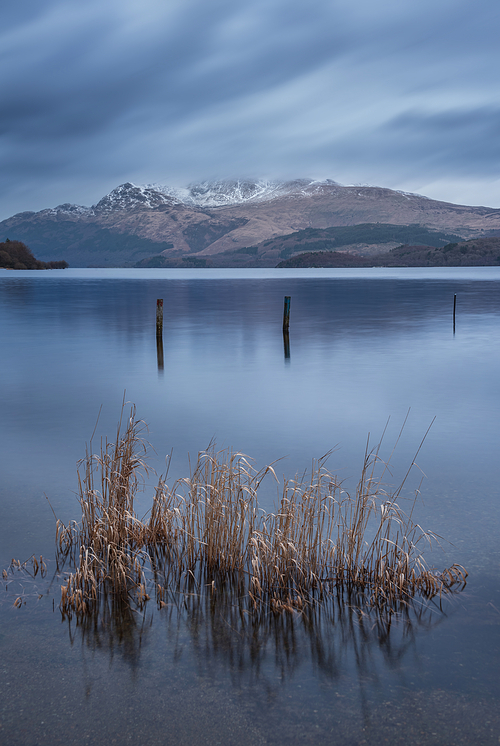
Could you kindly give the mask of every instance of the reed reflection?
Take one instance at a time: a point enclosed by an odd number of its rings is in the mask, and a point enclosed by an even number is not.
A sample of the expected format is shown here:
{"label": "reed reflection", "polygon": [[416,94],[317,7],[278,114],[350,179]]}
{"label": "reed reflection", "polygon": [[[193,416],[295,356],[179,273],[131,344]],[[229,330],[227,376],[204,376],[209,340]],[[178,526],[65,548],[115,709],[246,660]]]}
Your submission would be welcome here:
{"label": "reed reflection", "polygon": [[165,650],[158,650],[158,660],[171,656],[174,666],[178,661],[178,645],[170,643],[180,639],[192,662],[202,672],[213,673],[217,667],[239,687],[259,682],[276,689],[304,674],[304,670],[316,671],[326,680],[335,681],[354,669],[360,683],[380,679],[385,669],[396,670],[402,666],[418,635],[440,624],[445,618],[445,612],[434,605],[410,606],[396,614],[385,612],[371,606],[364,595],[358,592],[337,592],[325,603],[310,606],[300,611],[250,613],[242,601],[240,584],[236,579],[213,592],[211,583],[201,585],[191,577],[186,577],[184,588],[169,592],[166,601],[164,592],[157,593],[155,610],[145,613],[132,612],[130,605],[110,599],[91,614],[64,614],[72,645],[78,637],[93,652],[98,651],[112,659],[118,653],[134,672],[138,669],[141,650],[153,626],[164,625],[166,635]]}
{"label": "reed reflection", "polygon": [[311,606],[300,611],[254,615],[246,613],[238,601],[238,588],[225,589],[218,599],[210,594],[189,594],[182,605],[172,605],[168,610],[167,625],[183,623],[188,631],[197,663],[210,672],[218,663],[227,671],[238,685],[269,677],[274,682],[279,674],[281,685],[287,681],[292,681],[303,667],[318,671],[325,679],[334,680],[340,678],[354,664],[359,677],[377,677],[380,660],[374,653],[382,651],[383,667],[398,668],[419,631],[437,624],[440,620],[430,608],[409,609],[395,617],[371,608],[362,594],[354,592],[346,594],[337,593],[325,604]]}
{"label": "reed reflection", "polygon": [[132,672],[136,672],[139,666],[140,654],[149,630],[152,619],[151,614],[139,615],[130,605],[126,599],[109,597],[101,605],[98,613],[82,615],[62,614],[62,621],[67,623],[71,646],[78,640],[94,652],[99,650],[109,656],[111,661],[117,653],[129,666]]}

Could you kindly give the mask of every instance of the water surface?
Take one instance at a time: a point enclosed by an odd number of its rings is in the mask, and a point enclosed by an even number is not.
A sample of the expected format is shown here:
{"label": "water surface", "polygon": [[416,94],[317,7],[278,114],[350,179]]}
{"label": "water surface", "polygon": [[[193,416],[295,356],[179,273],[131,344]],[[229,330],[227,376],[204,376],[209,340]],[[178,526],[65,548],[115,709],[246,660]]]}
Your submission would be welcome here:
{"label": "water surface", "polygon": [[[57,611],[57,583],[24,581],[24,587],[9,587],[0,601],[0,737],[8,744],[201,743],[498,743],[498,625],[500,618],[498,583],[498,437],[500,338],[500,269],[447,270],[203,270],[73,270],[42,272],[0,272],[1,410],[0,565],[5,567],[13,556],[23,560],[33,552],[53,558],[54,519],[44,493],[61,519],[78,518],[75,472],[102,406],[96,433],[113,437],[124,392],[149,427],[150,463],[160,473],[172,448],[171,478],[188,473],[188,459],[215,439],[220,448],[231,446],[255,458],[258,467],[282,457],[277,469],[290,477],[333,448],[330,466],[352,490],[359,475],[368,434],[375,445],[390,417],[382,453],[388,457],[409,409],[409,418],[393,458],[392,482],[401,479],[431,421],[435,420],[416,461],[425,475],[416,516],[421,523],[450,541],[433,550],[428,559],[439,568],[456,561],[469,569],[468,588],[440,611],[435,607],[410,623],[395,622],[389,635],[340,604],[311,624],[298,616],[252,629],[204,605],[152,610],[117,629],[111,622],[96,631],[67,625]],[[292,296],[289,350],[285,350],[281,328],[284,295]],[[164,299],[163,356],[159,355],[155,335],[156,298]],[[453,294],[457,295],[456,333],[452,331]],[[150,492],[140,497],[139,512],[148,510]],[[26,602],[19,610],[11,606],[18,591]],[[416,472],[407,496],[420,485]],[[271,486],[265,496],[270,509],[274,495]]]}

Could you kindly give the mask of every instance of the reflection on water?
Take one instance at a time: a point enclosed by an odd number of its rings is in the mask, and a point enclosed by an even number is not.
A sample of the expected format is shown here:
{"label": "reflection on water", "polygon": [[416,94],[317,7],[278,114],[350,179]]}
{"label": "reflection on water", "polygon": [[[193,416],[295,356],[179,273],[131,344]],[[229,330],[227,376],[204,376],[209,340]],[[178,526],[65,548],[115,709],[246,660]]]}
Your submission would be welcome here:
{"label": "reflection on water", "polygon": [[288,361],[290,360],[290,344],[289,333],[287,330],[283,330],[283,336],[284,354],[285,360]]}
{"label": "reflection on water", "polygon": [[79,640],[94,651],[100,651],[112,658],[118,653],[133,671],[139,666],[140,653],[144,638],[147,634],[152,618],[146,614],[140,615],[125,601],[121,598],[113,599],[108,598],[101,606],[100,613],[92,616],[88,615],[79,619],[72,619],[63,613],[63,621],[67,621],[69,638],[72,645]]}
{"label": "reflection on water", "polygon": [[157,366],[159,372],[163,372],[164,368],[164,362],[163,339],[163,335],[157,333],[156,337],[157,355]]}
{"label": "reflection on water", "polygon": [[362,594],[354,592],[338,592],[327,602],[306,608],[302,612],[253,614],[247,611],[238,596],[238,586],[215,593],[201,591],[193,581],[185,591],[170,595],[168,604],[158,600],[155,612],[147,605],[141,614],[122,600],[108,596],[98,611],[87,615],[63,614],[72,644],[78,639],[93,651],[100,651],[112,659],[118,652],[133,670],[139,665],[140,655],[153,626],[164,625],[168,639],[174,643],[170,654],[176,659],[176,645],[189,646],[198,666],[209,672],[219,665],[230,674],[234,685],[241,686],[264,680],[268,686],[280,679],[280,684],[291,682],[306,669],[315,671],[323,678],[334,681],[355,670],[358,681],[375,680],[387,669],[395,670],[402,664],[407,653],[415,644],[419,633],[430,631],[446,618],[446,611],[436,602],[409,606],[399,614],[387,614],[369,606]]}

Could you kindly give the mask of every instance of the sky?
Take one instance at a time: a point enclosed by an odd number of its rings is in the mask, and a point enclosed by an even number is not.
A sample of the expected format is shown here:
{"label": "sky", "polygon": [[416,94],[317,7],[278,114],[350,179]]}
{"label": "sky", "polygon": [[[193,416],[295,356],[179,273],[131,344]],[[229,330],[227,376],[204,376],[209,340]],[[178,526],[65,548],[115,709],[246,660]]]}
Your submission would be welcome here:
{"label": "sky", "polygon": [[19,0],[3,3],[0,12],[0,220],[24,210],[38,210],[66,202],[91,205],[123,181],[181,186],[211,178],[329,178],[344,184],[376,185],[418,193],[456,203],[500,207],[500,4],[495,0],[213,0]]}

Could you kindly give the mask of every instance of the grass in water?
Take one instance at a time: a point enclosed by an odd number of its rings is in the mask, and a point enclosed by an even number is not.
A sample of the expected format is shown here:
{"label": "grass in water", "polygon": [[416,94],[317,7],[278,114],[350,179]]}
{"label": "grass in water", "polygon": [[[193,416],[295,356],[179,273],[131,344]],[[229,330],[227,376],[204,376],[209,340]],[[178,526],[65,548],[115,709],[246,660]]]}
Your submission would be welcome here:
{"label": "grass in water", "polygon": [[[152,597],[160,607],[178,602],[179,594],[204,595],[233,603],[242,613],[260,617],[271,612],[277,615],[311,609],[343,594],[362,596],[368,606],[389,615],[464,586],[467,572],[457,564],[439,572],[427,566],[422,549],[439,538],[412,522],[413,507],[407,515],[397,504],[411,468],[396,491],[387,492],[382,482],[388,466],[379,457],[379,448],[366,451],[361,476],[354,496],[347,493],[325,466],[328,455],[314,462],[310,474],[280,483],[272,466],[257,471],[245,455],[231,450],[216,451],[213,445],[199,455],[190,477],[177,480],[171,487],[160,477],[147,518],[139,519],[134,510],[134,499],[147,471],[144,425],[132,407],[125,424],[120,421],[115,442],[102,442],[99,454],[92,453],[92,440],[79,466],[79,499],[82,515],[80,523],[57,523],[56,536],[58,558],[74,567],[61,589],[61,609],[64,615],[81,618],[128,609],[142,609]],[[265,477],[275,480],[279,498],[274,513],[259,509],[258,492]]]}

